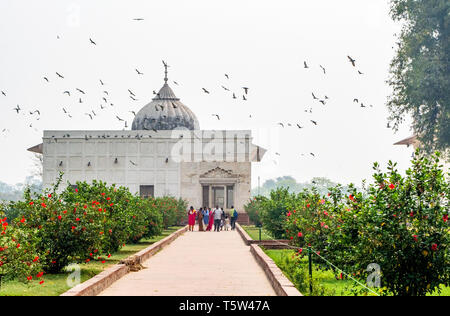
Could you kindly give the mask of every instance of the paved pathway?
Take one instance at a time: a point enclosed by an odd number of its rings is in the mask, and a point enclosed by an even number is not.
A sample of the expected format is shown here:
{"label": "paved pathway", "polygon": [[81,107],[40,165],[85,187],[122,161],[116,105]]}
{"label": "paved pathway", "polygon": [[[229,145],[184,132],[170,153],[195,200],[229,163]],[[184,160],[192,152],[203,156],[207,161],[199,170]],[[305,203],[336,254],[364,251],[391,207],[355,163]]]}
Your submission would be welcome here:
{"label": "paved pathway", "polygon": [[144,296],[158,295],[179,296],[184,295],[191,296],[261,296],[276,295],[265,274],[253,257],[248,247],[244,243],[237,231],[207,232],[195,232],[185,233],[161,251],[142,264],[148,268],[137,272],[131,272],[114,283],[100,294],[111,296],[146,295]]}

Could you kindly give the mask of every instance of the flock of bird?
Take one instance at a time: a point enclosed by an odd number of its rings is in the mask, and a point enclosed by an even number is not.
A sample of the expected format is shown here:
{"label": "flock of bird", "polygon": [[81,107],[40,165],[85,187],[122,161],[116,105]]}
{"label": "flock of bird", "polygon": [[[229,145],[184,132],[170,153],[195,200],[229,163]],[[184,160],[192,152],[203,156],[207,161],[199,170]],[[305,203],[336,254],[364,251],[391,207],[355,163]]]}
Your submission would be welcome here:
{"label": "flock of bird", "polygon": [[[102,91],[102,96],[100,102],[100,111],[108,107],[114,107],[114,103],[110,99],[110,92],[104,88],[106,84],[102,79],[99,79],[99,86]],[[80,88],[76,87],[72,90],[66,90],[61,93],[69,97],[75,97],[78,104],[84,104],[83,98],[87,96],[87,92]],[[28,112],[30,116],[34,117],[39,120],[42,112],[38,109],[31,109],[26,111],[19,105],[11,109],[18,114]],[[314,92],[311,93],[313,101],[317,102],[325,106],[330,99],[327,95],[320,97]],[[65,80],[65,76],[61,72],[55,71],[55,75],[54,79],[48,76],[43,76],[43,80],[48,84],[53,80]],[[282,128],[293,127],[300,129],[305,128],[305,124],[295,123],[279,122],[276,124]],[[230,94],[231,99],[238,99],[238,93],[233,91],[225,85],[221,85],[221,89]],[[240,96],[243,101],[248,101],[250,87],[242,87],[242,92]],[[95,109],[91,109],[83,115],[93,121],[97,114]],[[347,57],[349,62],[357,71],[360,76],[365,74],[356,68],[356,60],[348,55]],[[128,128],[128,121],[116,113],[115,118],[124,124],[124,129]],[[128,89],[128,95],[131,100],[135,102],[139,101],[135,93],[130,89]],[[65,106],[60,109],[69,119],[74,117]],[[310,119],[309,122],[313,128],[319,125],[317,119]],[[362,109],[368,107],[357,98],[352,101],[359,104]],[[201,90],[205,95],[210,95],[212,91],[208,88],[202,87]],[[144,76],[143,72],[136,68],[134,70],[137,76]],[[221,121],[221,114],[213,112],[212,116]],[[97,42],[89,37],[89,43],[93,46],[98,46]],[[309,155],[316,158],[316,153],[311,152],[309,153],[301,153],[301,156]],[[327,75],[327,69],[322,65],[319,66],[324,75]],[[302,67],[306,70],[311,68],[305,60]],[[313,112],[313,108],[303,110],[311,115]],[[225,72],[224,76],[226,80],[230,80],[230,75]],[[1,95],[6,97],[8,92],[0,90]],[[143,21],[143,18],[135,18],[134,21]],[[10,131],[4,128],[1,133],[6,133]],[[128,111],[135,116],[136,116],[136,111]],[[174,85],[179,85],[177,81],[173,81]],[[167,68],[167,64],[164,60],[163,65]],[[28,126],[33,129],[33,122]],[[157,95],[157,91],[153,91],[153,95]],[[277,151],[276,156],[282,156]],[[57,38],[59,41],[60,37],[58,34]],[[251,113],[248,117],[252,118]],[[161,107],[161,111],[165,110]],[[373,105],[368,106],[373,108]],[[89,138],[86,135],[86,140]],[[388,128],[390,127],[388,123]]]}

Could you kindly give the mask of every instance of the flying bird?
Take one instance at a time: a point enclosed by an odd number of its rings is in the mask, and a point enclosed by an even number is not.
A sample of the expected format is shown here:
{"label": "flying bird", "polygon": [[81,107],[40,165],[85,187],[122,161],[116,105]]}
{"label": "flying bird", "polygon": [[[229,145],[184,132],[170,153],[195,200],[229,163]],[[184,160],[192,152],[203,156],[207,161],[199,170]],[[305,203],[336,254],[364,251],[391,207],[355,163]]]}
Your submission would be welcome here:
{"label": "flying bird", "polygon": [[308,66],[306,61],[304,61],[304,68],[307,69],[310,67]]}
{"label": "flying bird", "polygon": [[129,88],[128,91],[132,96],[136,96],[135,95]]}
{"label": "flying bird", "polygon": [[137,166],[137,164],[131,160],[130,159],[130,163],[135,166]]}
{"label": "flying bird", "polygon": [[17,113],[18,115],[21,109],[19,105],[17,105],[16,108],[12,109],[15,110]]}
{"label": "flying bird", "polygon": [[347,57],[353,66],[354,67],[356,67],[356,60],[352,58],[349,56],[347,56]]}
{"label": "flying bird", "polygon": [[298,124],[297,123],[297,127],[300,129],[304,128]]}
{"label": "flying bird", "polygon": [[249,88],[247,87],[242,87],[244,90],[245,94],[249,94],[248,93]]}
{"label": "flying bird", "polygon": [[89,39],[91,44],[96,45],[97,45],[96,42],[94,42],[91,38]]}
{"label": "flying bird", "polygon": [[210,94],[210,92],[204,88],[202,88],[203,90],[206,94]]}
{"label": "flying bird", "polygon": [[212,116],[216,116],[217,119],[220,120],[220,116],[217,114],[212,114]]}
{"label": "flying bird", "polygon": [[313,120],[309,120],[315,125],[317,125],[317,122]]}
{"label": "flying bird", "polygon": [[70,92],[68,91],[64,91],[63,94],[68,94],[66,95],[70,96]]}
{"label": "flying bird", "polygon": [[126,120],[122,119],[118,116],[115,117],[120,121],[124,121]]}
{"label": "flying bird", "polygon": [[282,126],[284,128],[285,127],[283,123],[279,122],[281,123],[278,123],[278,125]]}
{"label": "flying bird", "polygon": [[104,83],[101,79],[99,80],[102,86],[104,85]]}
{"label": "flying bird", "polygon": [[227,79],[229,79],[229,75],[228,74],[224,74]]}
{"label": "flying bird", "polygon": [[318,100],[318,99],[314,94],[313,92],[312,95],[312,96],[314,100]]}
{"label": "flying bird", "polygon": [[134,70],[136,71],[138,75],[142,75],[144,74],[137,69]]}
{"label": "flying bird", "polygon": [[88,113],[86,113],[84,114],[89,116],[92,121],[93,119],[93,118],[92,114]]}
{"label": "flying bird", "polygon": [[64,79],[64,76],[63,76],[57,72],[56,71],[56,75],[61,78]]}
{"label": "flying bird", "polygon": [[78,88],[76,88],[77,91],[83,94],[84,94],[86,93],[82,90]]}
{"label": "flying bird", "polygon": [[230,91],[228,88],[222,85],[221,87],[226,91]]}
{"label": "flying bird", "polygon": [[237,99],[237,98],[234,92],[233,94],[233,99]]}
{"label": "flying bird", "polygon": [[1,91],[2,95],[6,96],[6,93],[3,91]]}
{"label": "flying bird", "polygon": [[319,65],[323,71],[324,73],[325,75],[326,73],[326,69],[321,65]]}
{"label": "flying bird", "polygon": [[49,81],[49,79],[47,77],[43,77],[43,79],[47,81],[48,83]]}
{"label": "flying bird", "polygon": [[145,19],[141,18],[135,18],[132,20],[137,21],[142,21]]}
{"label": "flying bird", "polygon": [[355,103],[359,103],[359,99],[356,98],[352,101]]}
{"label": "flying bird", "polygon": [[247,100],[244,94],[243,96],[243,100],[246,101]]}
{"label": "flying bird", "polygon": [[358,72],[360,75],[364,75],[363,74],[359,69]]}

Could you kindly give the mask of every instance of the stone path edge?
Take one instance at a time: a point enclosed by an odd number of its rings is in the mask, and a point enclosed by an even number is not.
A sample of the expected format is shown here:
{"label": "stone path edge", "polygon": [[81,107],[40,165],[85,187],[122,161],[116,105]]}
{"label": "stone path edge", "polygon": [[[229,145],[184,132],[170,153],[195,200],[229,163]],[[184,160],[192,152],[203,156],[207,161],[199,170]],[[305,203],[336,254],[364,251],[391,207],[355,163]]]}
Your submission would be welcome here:
{"label": "stone path edge", "polygon": [[[125,275],[129,273],[129,267],[124,264],[116,264],[90,279],[74,287],[59,296],[95,296],[110,286]],[[147,260],[188,230],[188,226],[185,226],[163,239],[142,250],[137,253],[130,256],[131,257],[137,256],[140,262]]]}
{"label": "stone path edge", "polygon": [[250,246],[250,251],[254,257],[265,273],[275,291],[278,296],[303,296],[295,287],[293,283],[286,277],[280,269],[270,257],[256,244],[252,243],[253,240],[237,222],[236,227],[238,232],[246,244]]}

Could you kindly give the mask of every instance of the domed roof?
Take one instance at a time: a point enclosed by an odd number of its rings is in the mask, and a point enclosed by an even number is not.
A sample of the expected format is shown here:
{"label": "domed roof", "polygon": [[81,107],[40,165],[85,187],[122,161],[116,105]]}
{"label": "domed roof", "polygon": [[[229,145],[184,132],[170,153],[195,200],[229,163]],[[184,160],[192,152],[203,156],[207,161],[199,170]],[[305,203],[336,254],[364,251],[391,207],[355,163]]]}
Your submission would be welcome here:
{"label": "domed roof", "polygon": [[177,98],[172,90],[167,83],[167,68],[166,70],[165,84],[163,86],[150,103],[143,107],[136,115],[132,124],[132,130],[167,130],[182,129],[186,128],[190,130],[199,130],[199,123],[194,113]]}

